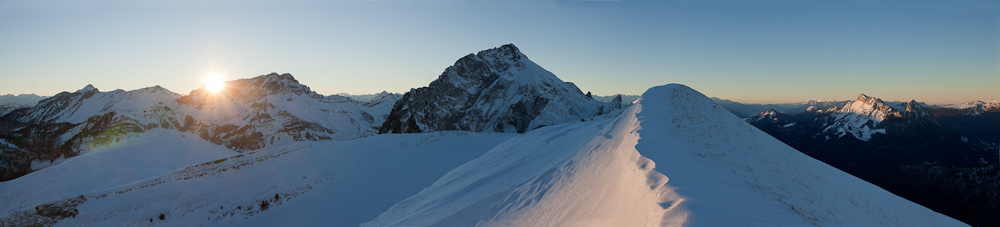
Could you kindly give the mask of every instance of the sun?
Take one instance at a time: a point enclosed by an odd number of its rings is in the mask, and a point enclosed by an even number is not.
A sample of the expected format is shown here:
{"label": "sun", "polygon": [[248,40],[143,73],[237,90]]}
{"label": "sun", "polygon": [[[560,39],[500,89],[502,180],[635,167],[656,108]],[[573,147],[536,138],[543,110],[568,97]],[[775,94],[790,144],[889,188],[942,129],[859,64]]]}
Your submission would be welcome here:
{"label": "sun", "polygon": [[206,90],[210,91],[212,93],[217,93],[223,89],[224,87],[224,79],[223,75],[216,73],[210,73],[209,75],[204,78],[204,82]]}

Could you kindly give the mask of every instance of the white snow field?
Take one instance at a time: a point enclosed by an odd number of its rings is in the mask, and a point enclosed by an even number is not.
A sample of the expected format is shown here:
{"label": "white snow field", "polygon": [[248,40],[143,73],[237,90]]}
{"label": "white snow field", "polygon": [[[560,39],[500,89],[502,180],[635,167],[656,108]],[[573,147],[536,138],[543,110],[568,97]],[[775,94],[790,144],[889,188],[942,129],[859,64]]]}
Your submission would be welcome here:
{"label": "white snow field", "polygon": [[79,156],[71,158],[61,163],[6,182],[0,182],[0,213],[7,214],[25,208],[30,208],[46,202],[72,197],[93,191],[123,185],[161,175],[180,168],[235,155],[237,152],[190,135],[184,135],[176,131],[156,129],[111,147],[99,148]]}
{"label": "white snow field", "polygon": [[92,152],[11,181],[0,182],[0,226],[46,225],[67,226],[520,226],[966,226],[960,222],[903,199],[798,152],[715,105],[709,98],[683,85],[672,84],[651,88],[619,117],[547,126],[522,134],[454,132],[447,131],[418,134],[385,134],[352,141],[300,141],[219,159],[233,151],[176,132],[156,131],[101,151]]}
{"label": "white snow field", "polygon": [[[203,226],[355,226],[372,219],[395,203],[419,191],[448,171],[479,156],[498,144],[511,138],[514,134],[480,134],[465,132],[439,132],[422,134],[390,134],[346,142],[328,141],[303,141],[269,148],[221,159],[211,158],[192,163],[153,175],[133,173],[182,158],[188,153],[207,152],[226,149],[204,141],[193,141],[213,146],[190,151],[183,149],[190,141],[162,135],[150,146],[124,146],[114,150],[123,156],[113,163],[105,163],[107,151],[92,152],[14,180],[0,183],[4,214],[0,214],[0,226],[19,226],[58,221],[55,226]],[[62,206],[66,210],[76,209],[79,213],[68,219],[39,216],[34,208],[40,201]],[[174,157],[141,154],[147,149],[173,151]],[[32,194],[39,189],[49,191],[42,194]],[[134,182],[133,174],[144,178]],[[118,184],[133,179],[131,184]],[[52,175],[60,175],[54,183]]]}

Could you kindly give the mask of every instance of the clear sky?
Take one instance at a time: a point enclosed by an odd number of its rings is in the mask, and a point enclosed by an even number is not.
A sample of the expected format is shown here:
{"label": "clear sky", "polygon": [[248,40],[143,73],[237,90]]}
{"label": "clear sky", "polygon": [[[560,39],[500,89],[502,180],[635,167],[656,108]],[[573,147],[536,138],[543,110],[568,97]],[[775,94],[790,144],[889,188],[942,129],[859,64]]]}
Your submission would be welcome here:
{"label": "clear sky", "polygon": [[915,100],[935,104],[956,103],[984,99],[1000,99],[1000,4],[995,1],[530,1],[90,1],[65,0],[35,1],[0,0],[0,93],[53,95],[61,91],[75,91],[90,83],[103,91],[118,89],[130,90],[159,85],[183,95],[202,86],[204,76],[216,71],[228,79],[247,78],[272,72],[293,74],[299,81],[322,94],[370,94],[384,90],[400,93],[431,83],[443,70],[464,55],[508,43],[515,43],[528,57],[561,78],[597,95],[640,94],[650,87],[668,83],[683,83],[709,96],[753,103],[795,102],[813,99],[848,100],[862,93],[888,100]]}

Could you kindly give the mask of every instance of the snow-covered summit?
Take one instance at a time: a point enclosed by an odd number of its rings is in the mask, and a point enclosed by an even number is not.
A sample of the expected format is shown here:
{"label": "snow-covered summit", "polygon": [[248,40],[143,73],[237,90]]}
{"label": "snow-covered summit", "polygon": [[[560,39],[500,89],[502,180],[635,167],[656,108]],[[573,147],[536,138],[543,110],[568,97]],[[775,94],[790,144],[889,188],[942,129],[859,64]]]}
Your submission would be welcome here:
{"label": "snow-covered summit", "polygon": [[449,130],[507,132],[524,132],[544,126],[574,121],[589,120],[597,116],[609,113],[613,109],[610,105],[586,97],[581,90],[571,83],[564,82],[548,71],[531,61],[512,44],[481,51],[461,58],[453,65],[449,67],[434,81],[429,86],[412,90],[404,95],[401,101],[397,102],[379,133],[404,133]]}
{"label": "snow-covered summit", "polygon": [[76,93],[85,93],[94,91],[95,92],[99,90],[92,85],[90,83],[83,88],[76,91]]}
{"label": "snow-covered summit", "polygon": [[777,111],[771,108],[769,108],[752,117],[746,119],[747,122],[753,124],[763,123],[782,124],[787,124],[791,123],[791,117],[783,113]]}
{"label": "snow-covered summit", "polygon": [[838,112],[843,115],[852,114],[860,115],[868,118],[876,122],[884,121],[886,118],[895,117],[902,117],[901,106],[885,102],[880,99],[862,94],[860,94],[856,100],[842,107]]}
{"label": "snow-covered summit", "polygon": [[860,94],[856,100],[847,103],[843,106],[830,112],[830,116],[823,116],[817,119],[821,121],[826,121],[823,131],[837,137],[842,137],[848,134],[852,135],[858,139],[864,141],[870,140],[874,134],[886,134],[886,128],[882,123],[889,120],[898,120],[907,122],[903,124],[912,124],[923,125],[932,124],[937,125],[939,124],[930,111],[923,105],[913,100],[901,103],[886,102],[878,98]]}

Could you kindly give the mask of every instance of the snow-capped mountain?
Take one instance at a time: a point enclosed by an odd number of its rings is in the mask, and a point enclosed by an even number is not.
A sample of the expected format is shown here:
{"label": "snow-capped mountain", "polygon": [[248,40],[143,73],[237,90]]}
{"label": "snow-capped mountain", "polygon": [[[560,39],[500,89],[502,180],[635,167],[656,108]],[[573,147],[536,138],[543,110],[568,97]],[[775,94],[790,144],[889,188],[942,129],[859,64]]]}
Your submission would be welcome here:
{"label": "snow-capped mountain", "polygon": [[762,127],[770,127],[785,128],[793,126],[798,122],[793,121],[793,117],[770,108],[761,112],[756,115],[749,118],[745,118],[744,120],[754,126],[759,128]]}
{"label": "snow-capped mountain", "polygon": [[41,100],[47,98],[46,96],[41,96],[33,94],[25,94],[15,95],[9,94],[0,96],[0,117],[1,117],[14,110],[19,109],[29,108],[37,104]]}
{"label": "snow-capped mountain", "polygon": [[[918,127],[926,125],[940,125],[926,108],[914,101],[901,104],[885,102],[880,99],[860,94],[856,100],[848,103],[824,116],[818,117],[815,121],[823,121],[825,126],[822,131],[822,136],[841,138],[849,134],[859,140],[868,141],[876,134],[886,134],[886,130],[903,130],[908,127]],[[903,123],[901,125],[895,122]]]}
{"label": "snow-capped mountain", "polygon": [[272,74],[226,82],[225,89],[218,93],[212,93],[203,88],[182,96],[158,86],[131,91],[116,90],[109,92],[102,92],[90,85],[75,92],[64,92],[41,101],[33,108],[16,111],[4,117],[0,129],[0,155],[6,157],[0,165],[1,180],[8,180],[38,169],[30,166],[46,166],[97,148],[114,146],[118,143],[152,129],[169,129],[187,133],[241,152],[259,149],[269,145],[277,145],[306,140],[330,140],[345,141],[376,135],[397,95],[385,94],[378,99],[366,103],[339,96],[321,96],[300,83],[289,74]]}
{"label": "snow-capped mountain", "polygon": [[[1000,197],[992,195],[973,201],[958,198],[968,194],[977,194],[981,191],[996,191],[970,178],[963,178],[946,187],[939,184],[931,184],[928,179],[938,179],[927,174],[940,174],[926,172],[940,167],[949,169],[953,166],[978,168],[998,164],[998,155],[991,142],[957,133],[943,126],[925,105],[914,101],[898,103],[885,101],[861,94],[856,100],[845,103],[841,106],[815,112],[805,112],[790,116],[767,112],[746,120],[751,124],[802,152],[904,197],[966,221],[978,223],[988,223],[994,221],[990,218],[982,219],[1000,210],[990,208],[972,211],[966,207],[990,207],[989,203],[1000,202]],[[928,163],[937,163],[932,167],[927,167]]]}
{"label": "snow-capped mountain", "polygon": [[379,133],[402,133],[429,132],[445,130],[457,130],[479,132],[514,132],[523,133],[540,127],[568,122],[587,120],[609,113],[614,110],[609,104],[600,102],[588,97],[572,83],[564,82],[548,71],[531,61],[511,43],[500,47],[482,51],[462,57],[453,65],[449,67],[435,80],[429,86],[410,90],[394,107]]}
{"label": "snow-capped mountain", "polygon": [[769,108],[745,120],[750,123],[763,122],[768,122],[777,124],[786,123],[793,123],[789,120],[790,116],[779,112],[773,109]]}
{"label": "snow-capped mountain", "polygon": [[[111,155],[136,155],[148,141],[129,141],[127,146],[77,157],[66,163],[0,185],[0,223],[24,226],[47,224],[72,226],[137,225],[186,226],[198,225],[229,226],[261,225],[330,226],[644,226],[702,225],[711,226],[878,226],[964,226],[959,222],[901,198],[800,153],[736,118],[693,89],[677,84],[650,88],[640,99],[615,118],[603,118],[552,125],[522,134],[451,132],[385,134],[347,142],[300,141],[197,164],[170,171],[131,173],[164,160],[136,158],[100,175],[89,174]],[[171,141],[187,141],[185,134],[161,129],[156,136]],[[57,184],[44,184],[52,176],[70,180]],[[226,150],[206,143],[196,143],[201,147]],[[196,157],[202,161],[216,153]],[[192,153],[180,147],[182,155]],[[81,180],[73,176],[90,176]]]}

